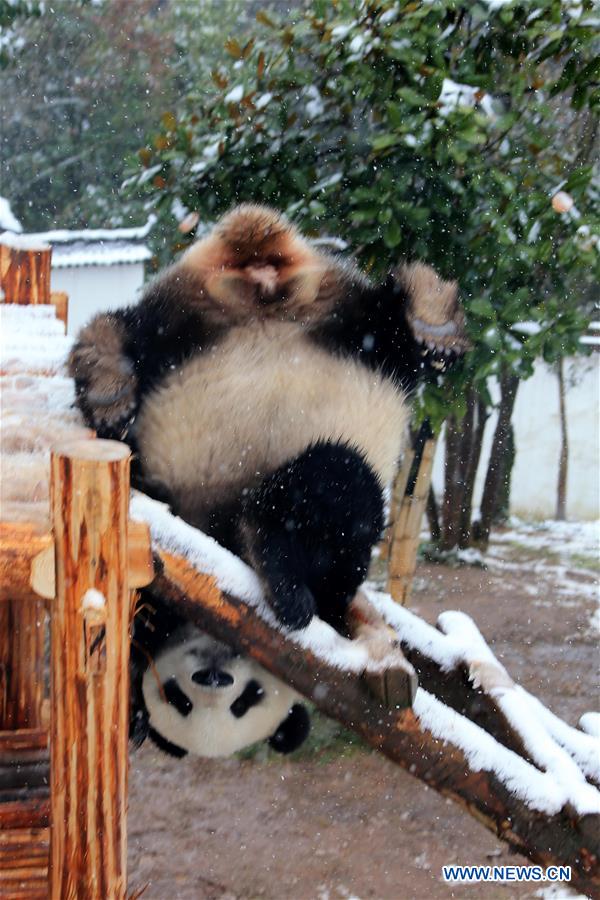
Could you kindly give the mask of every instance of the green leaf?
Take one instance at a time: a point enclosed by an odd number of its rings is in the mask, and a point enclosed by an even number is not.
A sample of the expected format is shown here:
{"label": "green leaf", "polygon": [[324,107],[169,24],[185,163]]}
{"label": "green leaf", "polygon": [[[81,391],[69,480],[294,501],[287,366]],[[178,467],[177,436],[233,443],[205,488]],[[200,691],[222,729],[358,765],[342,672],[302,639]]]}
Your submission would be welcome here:
{"label": "green leaf", "polygon": [[392,133],[387,133],[378,136],[372,140],[372,146],[375,151],[383,150],[395,145],[399,142],[399,136]]}
{"label": "green leaf", "polygon": [[402,236],[401,230],[399,225],[396,220],[392,220],[383,228],[383,236],[385,244],[389,248],[395,248],[400,244]]}
{"label": "green leaf", "polygon": [[425,96],[421,94],[409,87],[403,87],[398,89],[397,94],[408,103],[409,106],[420,108],[426,108],[431,105],[430,100]]}

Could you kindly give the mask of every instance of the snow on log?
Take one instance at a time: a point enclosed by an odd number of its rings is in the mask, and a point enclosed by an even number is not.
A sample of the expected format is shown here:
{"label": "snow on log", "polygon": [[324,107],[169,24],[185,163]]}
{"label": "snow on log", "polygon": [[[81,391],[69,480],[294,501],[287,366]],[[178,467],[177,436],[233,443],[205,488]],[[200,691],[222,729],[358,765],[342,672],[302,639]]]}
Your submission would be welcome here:
{"label": "snow on log", "polygon": [[[306,630],[284,634],[263,599],[256,576],[247,566],[204,535],[172,516],[165,506],[138,494],[133,499],[131,513],[149,524],[161,571],[150,590],[171,602],[200,627],[252,658],[314,702],[317,707],[361,735],[368,743],[474,815],[485,826],[519,852],[542,865],[571,865],[574,885],[593,894],[600,892],[600,792],[587,781],[576,754],[569,751],[578,741],[552,738],[559,728],[541,725],[545,717],[528,712],[536,706],[515,686],[467,617],[445,617],[449,635],[440,633],[384,595],[366,592],[377,611],[394,628],[416,669],[425,660],[437,677],[427,676],[433,688],[445,680],[452,682],[453,704],[420,687],[412,710],[385,709],[369,690],[363,674],[370,672],[372,663],[360,642],[349,642],[317,619]],[[460,704],[471,715],[474,699],[485,695],[462,670],[469,655],[458,626],[464,626],[469,640],[477,634],[472,662],[482,660],[477,676],[488,678],[493,693],[485,721],[499,717],[503,741],[456,710]],[[508,695],[507,713],[499,701]],[[510,747],[512,741],[524,749],[521,753]],[[523,715],[529,720],[520,735]]]}

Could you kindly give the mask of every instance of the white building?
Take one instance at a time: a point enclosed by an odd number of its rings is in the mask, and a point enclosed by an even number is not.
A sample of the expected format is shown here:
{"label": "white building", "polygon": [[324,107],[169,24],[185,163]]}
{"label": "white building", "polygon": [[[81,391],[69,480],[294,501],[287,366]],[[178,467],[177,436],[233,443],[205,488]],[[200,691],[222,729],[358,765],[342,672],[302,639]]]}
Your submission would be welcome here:
{"label": "white building", "polygon": [[[519,385],[512,421],[514,429],[516,455],[511,479],[510,512],[526,519],[549,519],[555,516],[560,449],[559,387],[556,371],[540,361],[536,363],[533,376]],[[567,488],[567,517],[574,520],[581,519],[588,520],[600,518],[600,352],[595,351],[591,356],[566,359],[564,363],[569,454]],[[497,418],[495,413],[487,421],[474,495],[474,507],[480,503],[493,435]],[[438,445],[432,480],[437,497],[443,495],[444,439]],[[491,389],[494,400],[499,400],[498,385],[492,382]],[[599,338],[589,339],[585,342],[598,342]]]}
{"label": "white building", "polygon": [[125,306],[137,300],[144,281],[144,263],[152,256],[145,241],[154,221],[150,220],[145,226],[129,228],[83,230],[79,231],[59,230],[37,233],[26,237],[52,245],[52,259],[51,290],[64,291],[69,295],[68,321],[68,333],[75,334],[96,312]]}

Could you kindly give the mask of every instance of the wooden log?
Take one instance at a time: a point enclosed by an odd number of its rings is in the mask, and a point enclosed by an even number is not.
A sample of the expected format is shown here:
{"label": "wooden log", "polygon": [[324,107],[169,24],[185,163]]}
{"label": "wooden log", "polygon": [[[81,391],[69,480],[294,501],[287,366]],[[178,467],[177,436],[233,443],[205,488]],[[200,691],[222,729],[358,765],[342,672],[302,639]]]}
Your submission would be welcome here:
{"label": "wooden log", "polygon": [[386,589],[396,601],[404,605],[408,602],[416,569],[417,554],[420,540],[420,529],[426,506],[432,472],[436,441],[431,437],[424,444],[415,482],[411,492],[404,495],[401,501],[398,515],[393,527],[391,535],[388,568],[388,579]]}
{"label": "wooden log", "polygon": [[[127,569],[128,587],[132,590],[149,584],[154,576],[154,571],[149,528],[146,523],[130,520],[127,524],[128,538],[128,562]],[[55,567],[55,547],[51,545],[42,550],[32,561],[30,571],[29,582],[34,593],[46,599],[54,598],[56,590]]]}
{"label": "wooden log", "polygon": [[0,803],[0,834],[9,829],[32,828],[41,828],[48,827],[50,815],[50,801],[46,798],[38,798],[31,800]]}
{"label": "wooden log", "polygon": [[0,757],[4,754],[8,755],[22,751],[41,751],[47,748],[48,744],[48,729],[40,728],[38,729],[22,729],[16,730],[0,731]]}
{"label": "wooden log", "polygon": [[1,521],[0,526],[0,601],[32,600],[39,601],[39,598],[30,585],[30,576],[33,560],[43,551],[53,546],[53,541],[47,523]]}
{"label": "wooden log", "polygon": [[43,723],[42,708],[44,696],[44,646],[46,615],[44,602],[38,599],[18,599],[0,603],[0,730],[25,729],[40,729]]}
{"label": "wooden log", "polygon": [[51,618],[51,788],[52,816],[50,862],[50,899],[55,900],[97,900],[125,898],[126,887],[126,823],[127,783],[129,623],[130,598],[127,577],[127,535],[130,452],[124,444],[110,441],[86,441],[64,445],[53,452],[51,460],[51,503],[56,545],[56,595]]}
{"label": "wooden log", "polygon": [[552,815],[535,810],[513,794],[493,771],[474,771],[461,750],[449,741],[438,739],[422,727],[412,710],[397,712],[383,709],[366,688],[363,680],[336,669],[289,641],[279,630],[268,625],[251,608],[221,592],[213,578],[200,574],[186,561],[162,551],[163,572],[151,586],[151,591],[173,603],[183,614],[213,635],[253,658],[260,664],[313,701],[319,709],[360,734],[368,743],[470,813],[483,825],[517,851],[544,867],[551,864],[572,866],[572,885],[595,896],[600,896],[600,845],[597,816],[578,817],[567,807]]}
{"label": "wooden log", "polygon": [[4,900],[46,900],[48,893],[48,845],[49,837],[48,828],[38,828],[28,827],[0,831],[0,897]]}
{"label": "wooden log", "polygon": [[27,246],[26,239],[19,239],[18,244],[0,243],[0,287],[4,296],[4,302],[20,304],[50,304],[50,277],[52,248],[48,244],[38,243]]}

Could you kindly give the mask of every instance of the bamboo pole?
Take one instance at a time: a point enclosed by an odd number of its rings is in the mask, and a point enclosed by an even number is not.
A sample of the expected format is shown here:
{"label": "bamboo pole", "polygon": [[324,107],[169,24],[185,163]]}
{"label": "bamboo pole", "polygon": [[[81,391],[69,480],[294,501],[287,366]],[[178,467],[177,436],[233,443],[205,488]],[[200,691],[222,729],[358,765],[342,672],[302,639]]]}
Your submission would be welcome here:
{"label": "bamboo pole", "polygon": [[50,245],[37,242],[27,247],[26,238],[20,239],[17,245],[10,243],[0,243],[0,288],[4,296],[4,302],[16,304],[50,304],[50,277],[52,249]]}
{"label": "bamboo pole", "polygon": [[391,545],[394,533],[396,523],[397,523],[409,478],[412,468],[415,454],[413,448],[407,448],[393,482],[391,500],[390,500],[389,523],[383,538],[380,544],[380,558],[385,561],[389,560]]}
{"label": "bamboo pole", "polygon": [[51,794],[50,900],[118,900],[125,897],[128,710],[129,613],[130,605],[127,568],[127,535],[130,452],[124,444],[110,441],[82,441],[64,445],[53,452],[51,462],[51,505],[56,547],[56,597],[51,616]]}
{"label": "bamboo pole", "polygon": [[435,439],[431,438],[425,441],[412,494],[406,491],[401,501],[397,517],[392,526],[388,566],[388,578],[386,589],[396,601],[404,605],[409,601],[415,571],[421,524],[426,506],[432,472],[436,443]]}

